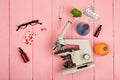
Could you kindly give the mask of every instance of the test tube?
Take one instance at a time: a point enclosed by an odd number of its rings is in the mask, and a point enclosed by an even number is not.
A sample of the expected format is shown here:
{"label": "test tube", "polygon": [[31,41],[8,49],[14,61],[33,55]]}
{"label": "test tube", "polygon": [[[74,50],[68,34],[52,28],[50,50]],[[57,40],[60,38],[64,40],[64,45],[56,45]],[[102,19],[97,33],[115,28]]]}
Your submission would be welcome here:
{"label": "test tube", "polygon": [[60,7],[59,16],[60,21],[62,19],[63,11],[63,7]]}

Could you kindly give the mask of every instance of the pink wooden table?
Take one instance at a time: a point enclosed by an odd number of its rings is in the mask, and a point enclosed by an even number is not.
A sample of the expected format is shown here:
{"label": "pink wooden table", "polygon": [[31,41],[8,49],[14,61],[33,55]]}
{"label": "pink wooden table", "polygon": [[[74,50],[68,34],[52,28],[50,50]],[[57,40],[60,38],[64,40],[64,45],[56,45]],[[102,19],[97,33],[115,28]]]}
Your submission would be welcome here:
{"label": "pink wooden table", "polygon": [[[119,30],[120,24],[120,0],[0,0],[0,80],[120,80],[120,51],[119,47],[120,35],[120,28]],[[94,45],[98,42],[103,42],[107,43],[110,47],[111,49],[110,53],[106,56],[102,57],[97,55],[93,53],[94,57],[94,61],[96,65],[97,66],[93,69],[88,70],[67,75],[62,75],[61,70],[60,72],[62,65],[62,60],[59,58],[54,56],[51,48],[55,41],[57,36],[62,29],[68,19],[72,21],[73,23],[66,36],[68,38],[77,38],[82,39],[86,38],[90,40],[91,42],[92,48],[92,50]],[[101,15],[101,19],[97,22],[89,22],[87,17],[85,16],[78,20],[77,21],[73,20],[70,14],[70,9],[76,7],[83,11],[89,5],[93,5],[95,9],[95,12],[99,13]],[[78,35],[75,30],[76,26],[75,26],[78,22],[82,22],[80,21],[84,21],[89,24],[91,29],[90,34],[84,37]],[[17,25],[33,20],[34,19],[39,19],[43,24],[44,25],[40,26],[37,25],[33,27],[30,27],[30,26],[23,30],[16,32]],[[29,46],[24,44],[22,41],[25,34],[28,30],[35,32],[37,35],[32,45]],[[29,57],[30,58],[30,62],[25,64],[22,60],[18,51],[18,47],[22,47]],[[100,23],[104,26],[99,37],[97,38],[93,37],[93,34]],[[58,19],[59,15],[59,10],[60,6],[64,6],[63,17],[61,24]],[[48,31],[41,31],[41,27],[46,27]]]}

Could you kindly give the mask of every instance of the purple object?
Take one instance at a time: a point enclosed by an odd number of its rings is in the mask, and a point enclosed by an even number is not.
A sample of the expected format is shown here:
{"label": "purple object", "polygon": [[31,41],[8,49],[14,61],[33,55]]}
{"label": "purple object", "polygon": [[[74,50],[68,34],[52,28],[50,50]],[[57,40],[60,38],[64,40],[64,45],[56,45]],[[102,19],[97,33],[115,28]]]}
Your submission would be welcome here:
{"label": "purple object", "polygon": [[77,25],[76,29],[77,33],[82,36],[83,36],[87,35],[90,31],[89,25],[87,23],[81,22]]}

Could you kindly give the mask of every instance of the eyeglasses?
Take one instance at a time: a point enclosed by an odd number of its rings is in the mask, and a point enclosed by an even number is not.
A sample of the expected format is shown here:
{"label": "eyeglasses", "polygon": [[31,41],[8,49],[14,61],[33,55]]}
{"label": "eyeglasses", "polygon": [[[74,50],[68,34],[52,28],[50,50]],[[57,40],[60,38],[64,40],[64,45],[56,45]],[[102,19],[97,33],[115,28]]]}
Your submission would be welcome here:
{"label": "eyeglasses", "polygon": [[19,25],[17,29],[15,30],[18,31],[20,29],[25,29],[28,25],[35,26],[37,24],[41,24],[39,25],[43,24],[38,21],[40,20],[34,20],[20,25]]}

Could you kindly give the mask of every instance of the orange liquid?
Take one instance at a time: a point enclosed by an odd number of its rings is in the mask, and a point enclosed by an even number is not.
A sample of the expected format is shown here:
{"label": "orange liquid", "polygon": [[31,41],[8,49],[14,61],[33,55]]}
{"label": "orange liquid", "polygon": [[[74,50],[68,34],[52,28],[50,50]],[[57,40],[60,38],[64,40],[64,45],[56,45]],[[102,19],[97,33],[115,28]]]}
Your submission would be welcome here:
{"label": "orange liquid", "polygon": [[110,49],[108,45],[104,43],[98,43],[100,44],[96,44],[95,49],[95,53],[98,55],[103,56],[107,55],[110,51]]}

